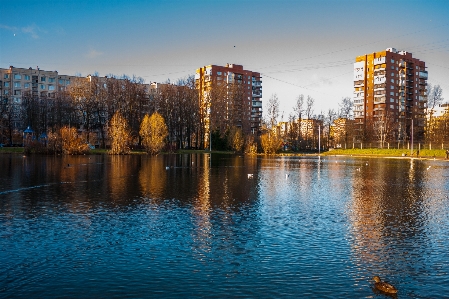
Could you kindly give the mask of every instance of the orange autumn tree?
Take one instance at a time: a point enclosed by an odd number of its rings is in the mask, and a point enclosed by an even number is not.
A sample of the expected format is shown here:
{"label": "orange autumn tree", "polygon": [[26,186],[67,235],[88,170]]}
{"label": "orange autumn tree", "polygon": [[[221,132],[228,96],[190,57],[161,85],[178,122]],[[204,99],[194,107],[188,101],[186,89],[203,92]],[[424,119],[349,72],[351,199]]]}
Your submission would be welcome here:
{"label": "orange autumn tree", "polygon": [[155,112],[150,116],[146,115],[142,121],[139,133],[142,139],[142,143],[149,154],[156,155],[162,150],[165,145],[165,141],[168,134],[168,130],[163,117],[159,113]]}
{"label": "orange autumn tree", "polygon": [[116,112],[112,118],[109,123],[109,133],[111,141],[111,149],[108,153],[115,155],[130,154],[129,140],[130,142],[130,130],[126,119],[122,116],[120,112]]}

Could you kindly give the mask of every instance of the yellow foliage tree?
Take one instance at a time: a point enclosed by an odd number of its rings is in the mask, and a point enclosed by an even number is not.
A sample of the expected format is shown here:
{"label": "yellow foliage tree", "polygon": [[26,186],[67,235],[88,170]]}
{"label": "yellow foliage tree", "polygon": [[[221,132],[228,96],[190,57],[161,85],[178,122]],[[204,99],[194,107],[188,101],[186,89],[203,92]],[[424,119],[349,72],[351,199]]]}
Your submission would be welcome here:
{"label": "yellow foliage tree", "polygon": [[244,138],[243,133],[241,128],[233,127],[231,128],[229,136],[230,142],[229,142],[232,149],[237,152],[241,152],[244,144]]}
{"label": "yellow foliage tree", "polygon": [[109,133],[111,141],[111,149],[108,153],[116,155],[125,154],[129,154],[130,150],[129,144],[130,136],[130,130],[128,124],[126,120],[120,113],[121,112],[116,112],[112,118],[109,123]]}
{"label": "yellow foliage tree", "polygon": [[89,150],[88,144],[81,138],[79,136],[76,128],[66,126],[60,129],[60,137],[62,148],[62,152],[65,154],[75,155],[87,153]]}
{"label": "yellow foliage tree", "polygon": [[163,117],[159,113],[155,112],[150,116],[146,115],[142,121],[139,133],[142,139],[142,142],[147,152],[153,155],[157,155],[163,148],[165,144],[165,140],[168,135],[168,130]]}
{"label": "yellow foliage tree", "polygon": [[261,136],[261,146],[265,154],[274,154],[279,150],[280,146],[280,139],[274,134],[270,133],[266,133]]}

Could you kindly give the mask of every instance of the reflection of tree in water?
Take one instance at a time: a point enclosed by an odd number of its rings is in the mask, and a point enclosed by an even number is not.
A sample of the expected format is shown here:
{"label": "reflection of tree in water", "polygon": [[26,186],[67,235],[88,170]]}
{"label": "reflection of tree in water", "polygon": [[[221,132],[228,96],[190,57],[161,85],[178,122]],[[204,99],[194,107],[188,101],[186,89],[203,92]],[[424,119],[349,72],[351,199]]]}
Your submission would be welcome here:
{"label": "reflection of tree in water", "polygon": [[130,154],[129,156],[111,155],[110,158],[110,162],[108,172],[108,182],[110,191],[110,195],[111,199],[114,204],[126,204],[133,199],[131,195],[130,191],[134,191],[133,187],[136,183],[137,179],[134,175],[136,174],[136,169],[139,169],[140,160]]}
{"label": "reflection of tree in water", "polygon": [[162,157],[157,156],[155,157],[150,157],[147,159],[142,159],[142,163],[141,167],[139,171],[139,181],[142,194],[145,197],[154,199],[158,199],[162,198],[166,187],[166,174],[167,170],[165,169],[164,160]]}
{"label": "reflection of tree in water", "polygon": [[373,270],[379,274],[391,276],[400,273],[407,273],[412,276],[417,271],[426,271],[424,259],[429,250],[427,245],[429,241],[425,229],[425,213],[423,203],[423,178],[425,171],[422,166],[408,167],[408,160],[371,160],[368,166],[360,166],[360,172],[354,172],[354,180],[350,218],[352,225],[353,250],[356,258],[356,263],[360,268]]}

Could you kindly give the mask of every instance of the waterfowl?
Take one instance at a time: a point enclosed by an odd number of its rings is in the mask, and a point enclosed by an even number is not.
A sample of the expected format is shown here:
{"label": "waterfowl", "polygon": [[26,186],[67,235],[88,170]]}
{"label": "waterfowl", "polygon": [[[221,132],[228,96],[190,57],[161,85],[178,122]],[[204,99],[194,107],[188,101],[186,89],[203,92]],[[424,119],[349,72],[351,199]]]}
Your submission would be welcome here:
{"label": "waterfowl", "polygon": [[375,288],[385,293],[394,294],[395,294],[398,292],[396,288],[390,284],[386,282],[382,282],[379,276],[374,276],[373,279],[375,282],[374,287],[375,285]]}

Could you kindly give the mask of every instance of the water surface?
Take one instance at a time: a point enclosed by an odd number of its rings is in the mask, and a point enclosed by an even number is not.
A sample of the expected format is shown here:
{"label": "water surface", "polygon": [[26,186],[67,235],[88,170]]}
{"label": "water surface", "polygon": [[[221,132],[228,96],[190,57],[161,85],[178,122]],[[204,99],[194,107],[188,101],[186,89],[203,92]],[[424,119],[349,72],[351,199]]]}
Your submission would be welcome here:
{"label": "water surface", "polygon": [[388,280],[399,289],[398,298],[446,298],[449,291],[449,241],[448,190],[449,164],[445,161],[327,157],[262,158],[207,154],[203,155],[131,156],[27,157],[0,154],[0,298],[143,298],[152,297],[175,298],[220,298],[229,297],[262,298],[386,298],[372,290],[372,276],[377,275]]}

